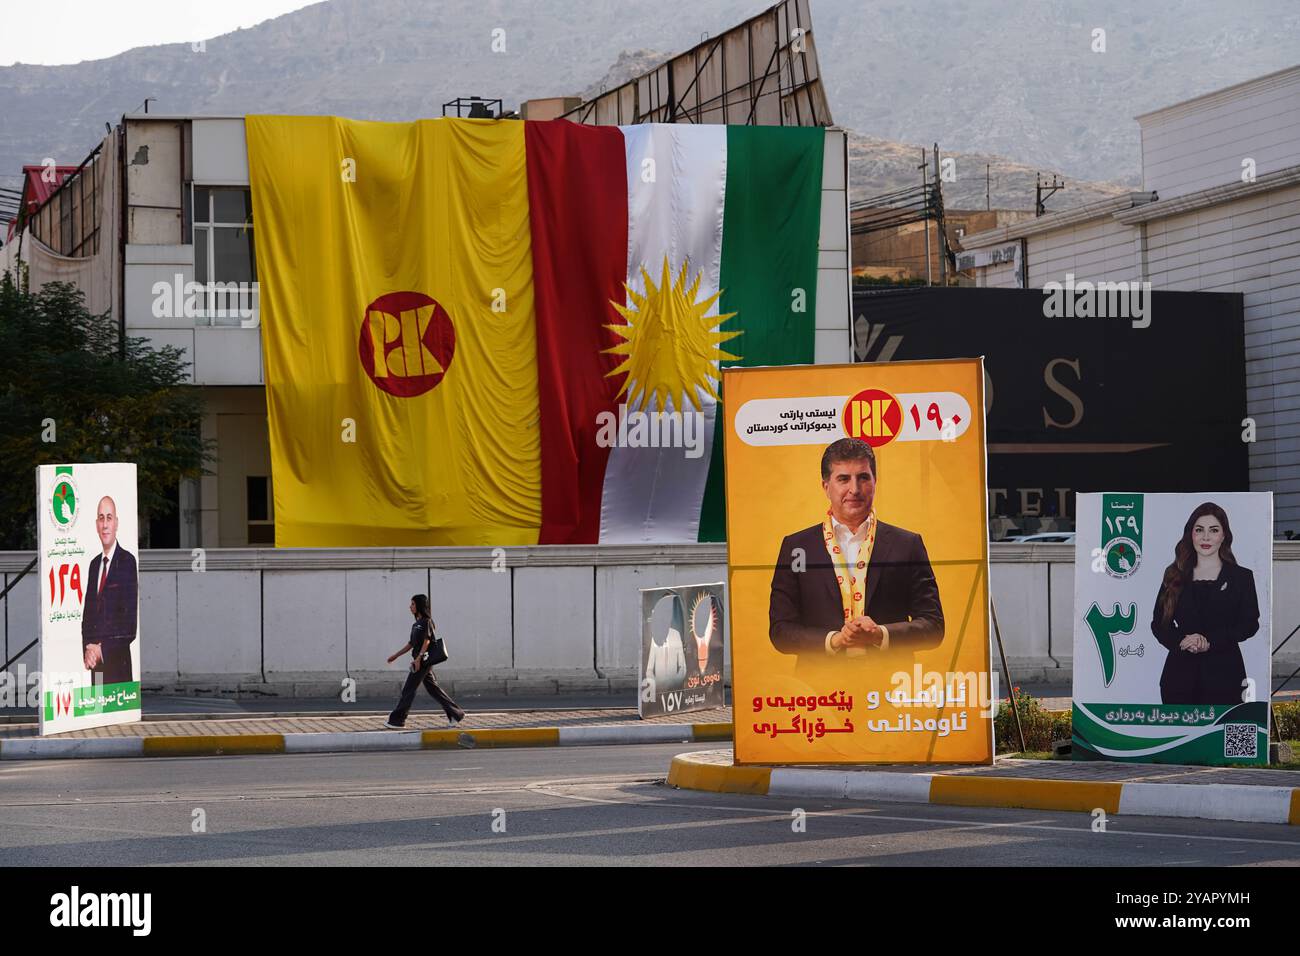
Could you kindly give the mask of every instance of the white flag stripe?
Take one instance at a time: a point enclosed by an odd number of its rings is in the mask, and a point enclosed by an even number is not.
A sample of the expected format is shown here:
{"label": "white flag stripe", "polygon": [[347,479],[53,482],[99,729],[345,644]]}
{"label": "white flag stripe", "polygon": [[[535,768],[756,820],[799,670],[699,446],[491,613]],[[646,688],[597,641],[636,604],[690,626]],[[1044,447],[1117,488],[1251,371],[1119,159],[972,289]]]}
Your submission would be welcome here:
{"label": "white flag stripe", "polygon": [[[657,285],[666,255],[674,278],[684,261],[689,261],[690,285],[696,273],[703,272],[696,300],[709,297],[719,290],[726,177],[727,128],[719,125],[646,124],[620,127],[624,135],[628,178],[628,285],[637,292],[644,292],[643,266]],[[704,487],[708,476],[717,404],[702,392],[697,392],[704,412],[703,454],[689,459],[683,448],[612,448],[606,469],[602,492],[600,541],[608,544],[697,540]],[[643,383],[630,383],[629,390],[638,395]],[[718,315],[718,303],[714,303],[709,314]],[[675,411],[675,403],[670,401],[664,411]]]}

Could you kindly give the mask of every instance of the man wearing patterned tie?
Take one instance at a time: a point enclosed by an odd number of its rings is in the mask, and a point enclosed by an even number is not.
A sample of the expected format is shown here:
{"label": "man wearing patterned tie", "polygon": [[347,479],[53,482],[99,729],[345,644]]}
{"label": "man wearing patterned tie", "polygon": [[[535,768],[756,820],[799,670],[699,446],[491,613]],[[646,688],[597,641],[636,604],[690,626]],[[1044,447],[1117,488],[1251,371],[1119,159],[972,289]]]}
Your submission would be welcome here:
{"label": "man wearing patterned tie", "polygon": [[826,448],[821,461],[822,488],[830,507],[821,523],[785,537],[774,568],[769,609],[769,637],[778,652],[797,655],[799,668],[855,660],[862,663],[885,650],[913,651],[936,647],[944,637],[944,619],[936,580],[921,535],[878,520],[874,508],[878,472],[873,448],[862,439],[842,438]]}
{"label": "man wearing patterned tie", "polygon": [[82,620],[83,663],[97,683],[102,678],[104,685],[135,681],[130,644],[136,639],[138,612],[138,576],[136,557],[117,545],[118,520],[115,502],[109,496],[99,500],[95,524],[103,551],[90,562],[87,578],[89,583]]}

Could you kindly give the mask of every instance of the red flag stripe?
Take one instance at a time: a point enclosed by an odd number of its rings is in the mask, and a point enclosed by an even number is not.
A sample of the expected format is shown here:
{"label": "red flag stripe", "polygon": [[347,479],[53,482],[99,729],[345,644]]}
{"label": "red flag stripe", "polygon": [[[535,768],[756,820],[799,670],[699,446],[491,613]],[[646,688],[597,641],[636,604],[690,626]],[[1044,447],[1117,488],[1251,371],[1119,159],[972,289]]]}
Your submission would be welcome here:
{"label": "red flag stripe", "polygon": [[596,445],[597,417],[601,411],[615,412],[620,377],[605,378],[619,360],[603,351],[619,341],[605,326],[624,322],[608,302],[623,300],[628,242],[628,207],[625,148],[622,133],[615,127],[594,127],[559,121],[526,122],[526,155],[534,277],[541,454],[542,504],[541,544],[597,543],[600,531],[600,501],[609,449]]}

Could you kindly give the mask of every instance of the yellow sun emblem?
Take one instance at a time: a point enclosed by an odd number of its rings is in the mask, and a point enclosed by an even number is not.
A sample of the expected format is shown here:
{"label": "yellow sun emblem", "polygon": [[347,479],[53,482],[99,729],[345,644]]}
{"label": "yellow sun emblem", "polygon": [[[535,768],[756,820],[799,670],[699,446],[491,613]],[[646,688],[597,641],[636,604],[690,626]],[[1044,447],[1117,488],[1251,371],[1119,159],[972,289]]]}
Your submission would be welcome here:
{"label": "yellow sun emblem", "polygon": [[604,351],[628,357],[606,377],[628,372],[618,397],[628,392],[631,407],[642,411],[652,399],[655,410],[664,411],[666,399],[672,399],[675,410],[682,411],[687,400],[699,412],[698,388],[716,400],[718,396],[714,384],[719,360],[740,358],[721,349],[719,344],[742,334],[738,331],[720,331],[717,327],[738,313],[705,316],[721,294],[721,290],[701,302],[695,301],[703,273],[697,273],[689,289],[685,287],[690,261],[684,261],[674,284],[667,256],[664,257],[661,282],[657,287],[644,267],[640,270],[646,291],[642,295],[624,283],[631,307],[610,301],[629,324],[606,326],[626,340]]}

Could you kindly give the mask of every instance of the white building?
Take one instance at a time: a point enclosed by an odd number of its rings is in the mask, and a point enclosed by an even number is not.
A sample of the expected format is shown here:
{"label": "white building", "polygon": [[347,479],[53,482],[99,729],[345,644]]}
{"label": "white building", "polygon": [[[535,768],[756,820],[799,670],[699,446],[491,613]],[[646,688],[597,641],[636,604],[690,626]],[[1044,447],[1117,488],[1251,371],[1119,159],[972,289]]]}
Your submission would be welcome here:
{"label": "white building", "polygon": [[[1050,281],[1147,281],[1156,290],[1189,290],[1244,293],[1247,413],[1255,422],[1256,438],[1249,451],[1251,490],[1275,492],[1275,529],[1300,531],[1300,70],[1297,66],[1139,116],[1142,144],[1143,191],[963,238],[965,250],[987,250],[1022,243],[1025,287],[1041,288]],[[1017,262],[976,266],[977,285],[994,287],[1018,287]],[[1189,401],[1213,399],[1213,387],[1189,389]],[[1177,316],[1154,316],[1153,321],[1177,321]]]}

